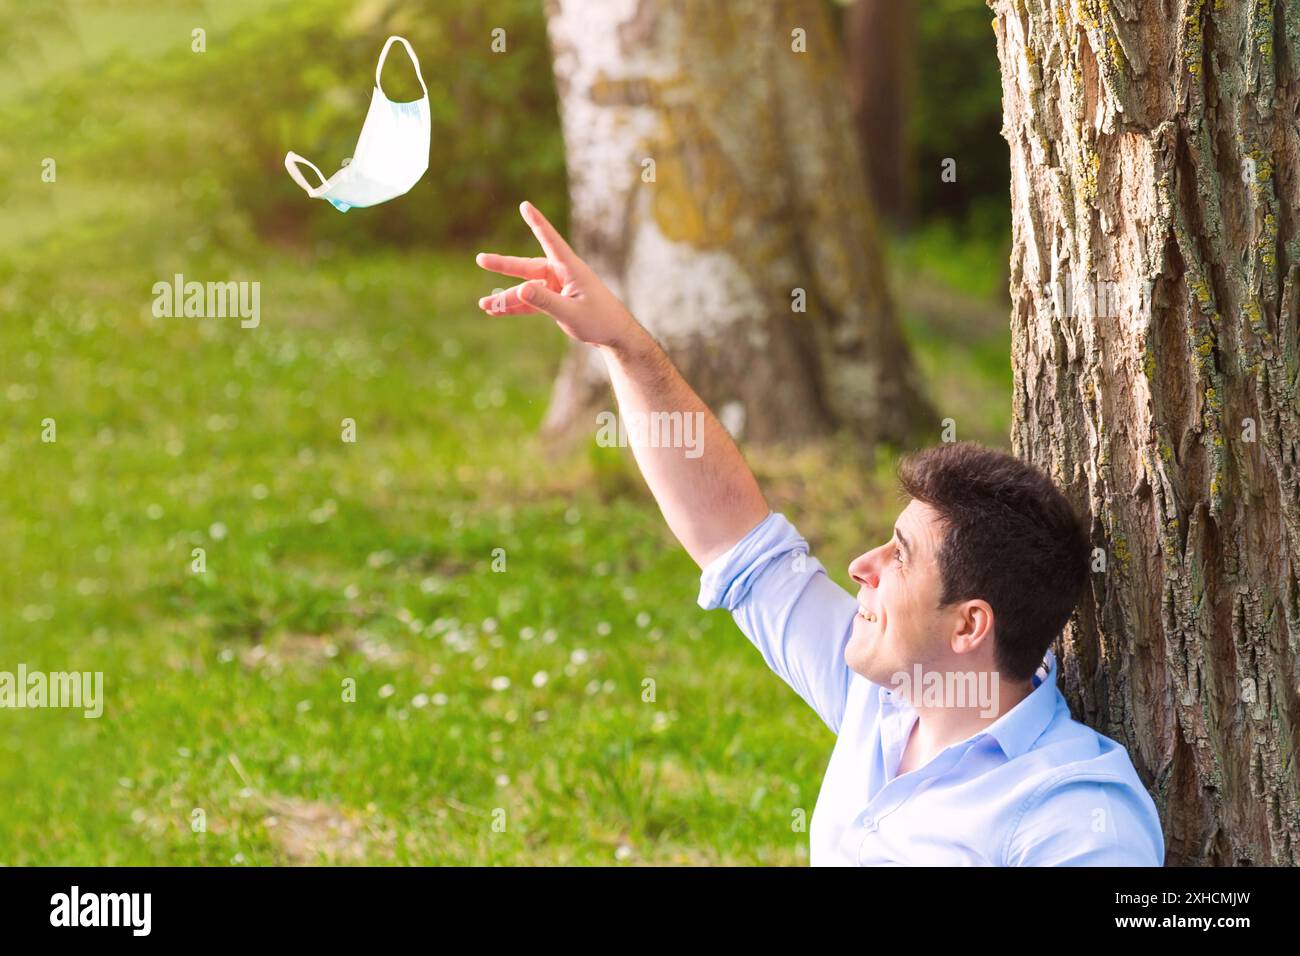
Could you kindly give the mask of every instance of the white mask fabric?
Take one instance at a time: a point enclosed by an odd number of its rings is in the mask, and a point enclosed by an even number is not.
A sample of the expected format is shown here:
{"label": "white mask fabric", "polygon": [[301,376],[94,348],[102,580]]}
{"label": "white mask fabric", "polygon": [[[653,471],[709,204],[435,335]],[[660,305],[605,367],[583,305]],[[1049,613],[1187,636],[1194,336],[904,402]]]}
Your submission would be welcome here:
{"label": "white mask fabric", "polygon": [[[401,36],[390,36],[382,49],[376,68],[374,89],[369,109],[351,160],[327,179],[314,164],[290,150],[285,157],[285,166],[293,180],[313,198],[325,199],[342,213],[351,208],[372,206],[404,194],[417,184],[428,167],[431,122],[428,92],[416,55],[409,42]],[[422,99],[395,103],[382,91],[381,72],[388,52],[394,42],[400,42],[408,53],[424,93]],[[321,181],[314,188],[305,178],[297,164],[308,166]]]}

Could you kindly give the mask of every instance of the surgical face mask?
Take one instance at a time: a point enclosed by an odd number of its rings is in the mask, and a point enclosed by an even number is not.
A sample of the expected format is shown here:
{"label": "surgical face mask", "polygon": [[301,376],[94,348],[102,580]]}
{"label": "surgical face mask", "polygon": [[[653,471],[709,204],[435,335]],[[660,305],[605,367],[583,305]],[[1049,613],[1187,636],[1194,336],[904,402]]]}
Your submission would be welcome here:
{"label": "surgical face mask", "polygon": [[[312,197],[327,200],[343,213],[353,207],[373,206],[408,192],[427,171],[430,146],[430,110],[428,92],[414,50],[405,38],[391,35],[383,47],[376,68],[375,87],[369,109],[351,160],[327,180],[314,164],[292,151],[285,156],[285,167],[296,183]],[[394,42],[401,42],[409,55],[424,92],[423,99],[407,102],[392,102],[382,91],[381,74],[388,51]],[[297,165],[305,164],[322,182],[313,188]]]}

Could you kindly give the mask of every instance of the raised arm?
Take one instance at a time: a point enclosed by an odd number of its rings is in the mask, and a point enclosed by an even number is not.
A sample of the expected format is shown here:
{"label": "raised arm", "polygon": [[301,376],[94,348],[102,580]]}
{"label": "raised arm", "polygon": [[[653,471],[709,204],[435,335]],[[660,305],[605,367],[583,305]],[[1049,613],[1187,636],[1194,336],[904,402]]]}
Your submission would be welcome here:
{"label": "raised arm", "polygon": [[570,337],[596,347],[604,358],[623,418],[646,422],[659,413],[679,413],[703,424],[692,452],[643,440],[631,442],[637,463],[672,532],[701,568],[736,544],[770,512],[753,475],[730,436],[678,372],[662,349],[533,205],[526,202],[519,208],[546,256],[529,258],[480,253],[476,260],[480,267],[526,281],[478,302],[489,315],[545,313]]}

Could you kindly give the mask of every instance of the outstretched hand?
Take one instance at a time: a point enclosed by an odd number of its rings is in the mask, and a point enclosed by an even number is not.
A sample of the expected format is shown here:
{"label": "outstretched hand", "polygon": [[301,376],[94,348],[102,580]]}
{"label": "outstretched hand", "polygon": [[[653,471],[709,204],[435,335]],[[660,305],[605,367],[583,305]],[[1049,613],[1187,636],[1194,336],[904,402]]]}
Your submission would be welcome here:
{"label": "outstretched hand", "polygon": [[637,325],[630,313],[578,256],[538,209],[526,201],[520,205],[520,213],[535,235],[545,255],[531,258],[479,252],[475,261],[481,268],[526,281],[479,300],[480,309],[492,315],[523,315],[541,312],[552,318],[563,331],[573,339],[594,345],[617,346]]}
{"label": "outstretched hand", "polygon": [[662,414],[680,417],[684,442],[688,420],[694,428],[695,441],[683,451],[681,442],[632,440],[633,454],[673,533],[701,568],[731,548],[769,513],[767,503],[735,444],[657,344],[536,208],[524,201],[519,208],[546,255],[530,258],[481,253],[475,258],[480,267],[525,281],[478,302],[487,314],[521,315],[541,312],[551,317],[570,338],[600,347],[617,400],[620,416],[636,416],[643,422]]}

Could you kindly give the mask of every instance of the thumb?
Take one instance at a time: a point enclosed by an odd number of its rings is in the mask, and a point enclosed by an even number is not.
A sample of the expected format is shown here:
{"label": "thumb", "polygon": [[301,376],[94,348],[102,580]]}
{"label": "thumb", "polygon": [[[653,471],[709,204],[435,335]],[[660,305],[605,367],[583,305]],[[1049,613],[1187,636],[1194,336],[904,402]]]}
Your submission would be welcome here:
{"label": "thumb", "polygon": [[575,316],[575,303],[568,297],[553,291],[546,286],[545,280],[532,280],[522,285],[519,293],[521,300],[557,320],[572,320]]}

